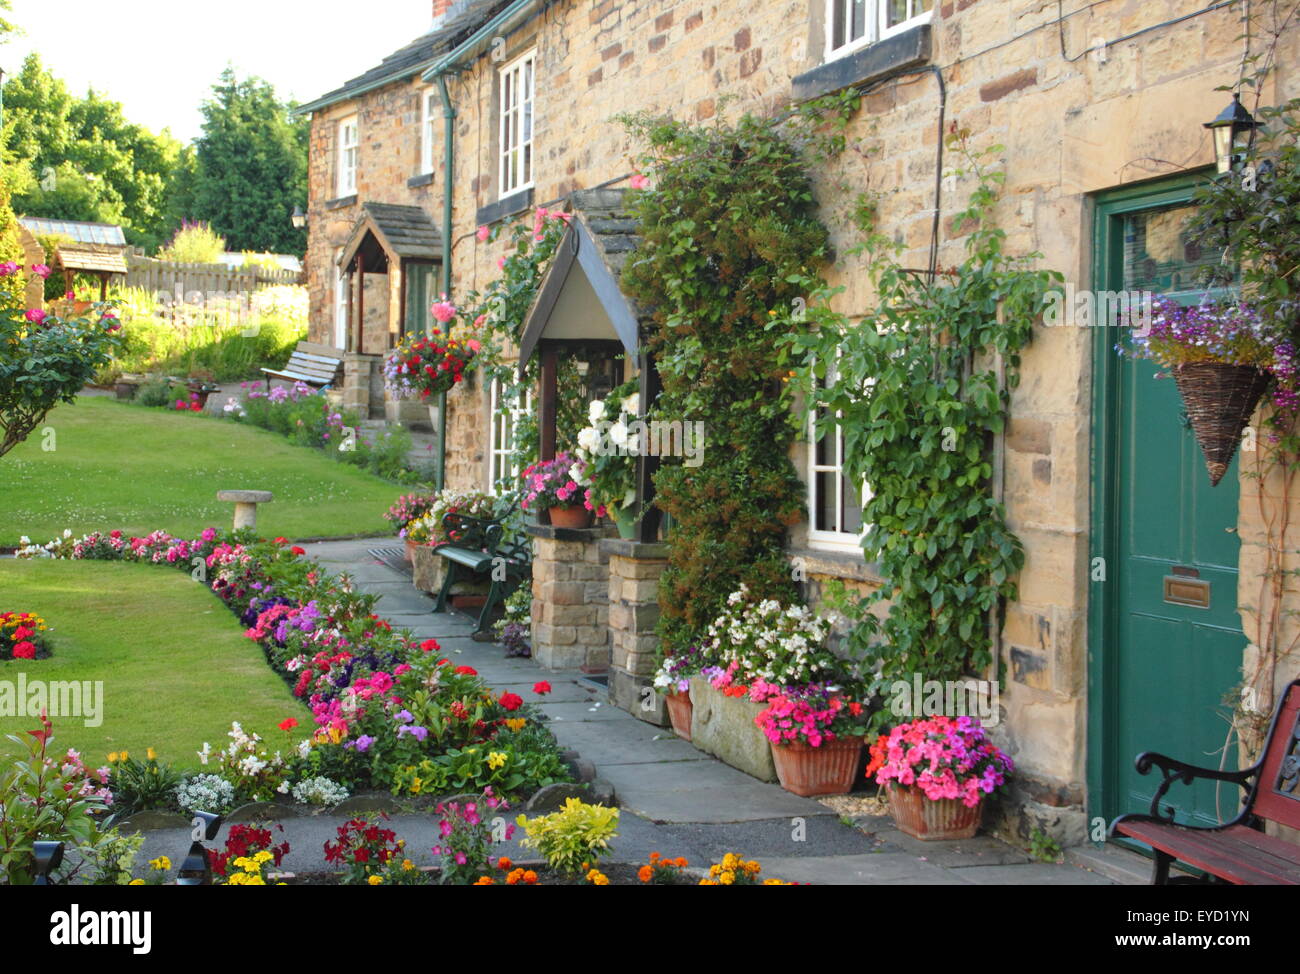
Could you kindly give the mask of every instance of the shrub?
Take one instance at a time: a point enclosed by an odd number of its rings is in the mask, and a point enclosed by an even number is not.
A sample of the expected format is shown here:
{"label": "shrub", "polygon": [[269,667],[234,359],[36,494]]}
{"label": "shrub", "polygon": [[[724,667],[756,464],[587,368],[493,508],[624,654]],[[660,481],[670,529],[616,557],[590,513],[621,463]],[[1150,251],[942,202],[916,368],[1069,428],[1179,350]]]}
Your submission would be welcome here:
{"label": "shrub", "polygon": [[200,221],[184,221],[171,240],[158,251],[158,257],[164,260],[185,263],[219,263],[226,250],[226,240],[214,231],[208,223]]}
{"label": "shrub", "polygon": [[149,748],[144,762],[129,756],[128,752],[112,753],[107,758],[112,771],[112,781],[115,804],[122,814],[128,815],[141,810],[170,808],[175,804],[177,787],[181,779],[180,773],[168,765],[159,762],[153,749]]}
{"label": "shrub", "polygon": [[569,876],[580,876],[586,868],[594,867],[608,850],[609,842],[618,833],[619,809],[598,805],[591,805],[571,796],[562,809],[551,814],[530,819],[520,814],[518,822],[527,835],[519,841],[522,846],[538,850],[552,869]]}
{"label": "shrub", "polygon": [[[486,869],[490,869],[490,853],[493,842],[491,821],[484,814],[501,814],[509,810],[509,803],[497,798],[489,786],[483,792],[481,800],[465,802],[453,801],[437,805],[436,812],[440,816],[438,844],[431,850],[442,858],[441,881],[444,885],[473,885]],[[508,842],[513,836],[514,826],[507,826],[504,837]]]}

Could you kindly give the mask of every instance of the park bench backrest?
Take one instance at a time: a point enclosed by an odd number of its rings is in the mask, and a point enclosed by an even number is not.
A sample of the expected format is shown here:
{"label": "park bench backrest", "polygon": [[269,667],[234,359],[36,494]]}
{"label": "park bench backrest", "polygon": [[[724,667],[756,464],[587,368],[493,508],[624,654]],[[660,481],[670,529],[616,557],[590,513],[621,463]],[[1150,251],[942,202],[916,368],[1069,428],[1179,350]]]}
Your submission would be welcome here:
{"label": "park bench backrest", "polygon": [[1258,791],[1253,807],[1254,814],[1260,818],[1300,830],[1300,680],[1289,686],[1287,694],[1280,709],[1269,740],[1258,785]]}
{"label": "park bench backrest", "polygon": [[303,376],[315,383],[326,385],[333,384],[342,360],[304,351],[299,345],[292,354],[283,371]]}

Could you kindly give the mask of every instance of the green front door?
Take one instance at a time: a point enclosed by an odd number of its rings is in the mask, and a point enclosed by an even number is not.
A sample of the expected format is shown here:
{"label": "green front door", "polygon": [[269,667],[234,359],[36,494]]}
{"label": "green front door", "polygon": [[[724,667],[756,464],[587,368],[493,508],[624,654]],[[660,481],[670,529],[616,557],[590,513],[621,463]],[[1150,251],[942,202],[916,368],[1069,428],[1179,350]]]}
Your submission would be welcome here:
{"label": "green front door", "polygon": [[[1094,397],[1092,610],[1090,617],[1090,695],[1089,776],[1092,813],[1109,819],[1122,812],[1146,810],[1161,779],[1158,772],[1142,776],[1134,770],[1134,757],[1144,751],[1158,751],[1198,765],[1236,767],[1235,740],[1230,743],[1225,696],[1239,683],[1245,642],[1237,610],[1237,471],[1233,469],[1212,489],[1199,447],[1184,421],[1181,400],[1174,383],[1149,361],[1122,358],[1113,350],[1120,337],[1118,326],[1097,328]],[[1097,201],[1094,290],[1156,293],[1198,302],[1205,293],[1194,283],[1197,265],[1216,259],[1189,242],[1184,227],[1193,210],[1186,202],[1195,181],[1186,178],[1118,192]],[[1206,783],[1171,789],[1169,800],[1180,820],[1207,825],[1236,814],[1237,789]]]}

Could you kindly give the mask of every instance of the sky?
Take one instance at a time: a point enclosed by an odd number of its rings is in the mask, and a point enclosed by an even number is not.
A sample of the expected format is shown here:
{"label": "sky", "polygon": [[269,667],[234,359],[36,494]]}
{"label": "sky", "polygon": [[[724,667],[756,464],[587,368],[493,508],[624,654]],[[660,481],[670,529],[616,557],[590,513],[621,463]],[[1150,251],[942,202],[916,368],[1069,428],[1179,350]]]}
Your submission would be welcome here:
{"label": "sky", "polygon": [[9,74],[17,73],[28,53],[36,51],[48,69],[78,95],[91,88],[123,104],[125,117],[156,132],[168,127],[183,142],[200,135],[200,105],[228,63],[243,77],[251,73],[270,81],[282,98],[307,102],[372,67],[429,28],[432,0],[384,0],[359,4],[354,0],[224,0],[214,3],[174,0],[14,0],[11,19],[24,33],[0,46],[0,68]]}

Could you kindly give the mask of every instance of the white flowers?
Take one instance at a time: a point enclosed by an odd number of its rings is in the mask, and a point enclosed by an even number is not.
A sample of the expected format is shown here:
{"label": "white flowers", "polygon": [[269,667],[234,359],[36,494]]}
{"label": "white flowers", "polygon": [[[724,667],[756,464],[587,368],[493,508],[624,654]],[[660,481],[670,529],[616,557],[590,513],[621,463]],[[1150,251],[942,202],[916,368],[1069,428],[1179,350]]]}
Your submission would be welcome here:
{"label": "white flowers", "polygon": [[622,447],[627,446],[629,435],[628,427],[620,419],[610,427],[608,434],[611,441],[617,446]]}
{"label": "white flowers", "polygon": [[235,789],[228,781],[216,775],[206,774],[199,774],[184,779],[176,788],[177,805],[188,811],[205,811],[215,813],[223,813],[229,810],[235,799]]}
{"label": "white flowers", "polygon": [[588,411],[589,422],[594,425],[602,420],[605,415],[605,403],[601,400],[594,400],[589,404]]}
{"label": "white flowers", "polygon": [[589,453],[595,453],[600,447],[602,440],[600,432],[593,427],[587,427],[580,431],[577,437],[577,441],[580,448]]}
{"label": "white flowers", "polygon": [[293,798],[299,803],[320,806],[330,806],[346,800],[350,793],[346,787],[323,776],[317,776],[303,781],[292,787]]}
{"label": "white flowers", "polygon": [[639,394],[634,394],[625,398],[621,404],[621,408],[622,412],[627,413],[635,417],[639,414]]}

